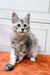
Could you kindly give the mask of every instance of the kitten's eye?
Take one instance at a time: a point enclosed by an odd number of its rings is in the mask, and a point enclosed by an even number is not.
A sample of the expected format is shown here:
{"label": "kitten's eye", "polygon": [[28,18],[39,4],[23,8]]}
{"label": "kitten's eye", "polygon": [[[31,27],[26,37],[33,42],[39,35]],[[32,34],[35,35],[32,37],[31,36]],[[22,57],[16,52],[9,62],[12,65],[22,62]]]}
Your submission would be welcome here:
{"label": "kitten's eye", "polygon": [[24,28],[25,27],[28,25],[24,24]]}
{"label": "kitten's eye", "polygon": [[17,24],[18,27],[20,27],[20,24]]}

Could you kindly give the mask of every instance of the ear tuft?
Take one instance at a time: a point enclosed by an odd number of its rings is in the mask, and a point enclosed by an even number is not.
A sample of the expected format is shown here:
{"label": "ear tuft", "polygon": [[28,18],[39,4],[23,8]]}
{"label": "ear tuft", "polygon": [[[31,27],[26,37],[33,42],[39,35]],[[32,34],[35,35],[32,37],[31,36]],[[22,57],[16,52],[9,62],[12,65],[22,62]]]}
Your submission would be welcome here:
{"label": "ear tuft", "polygon": [[28,13],[24,19],[29,25],[30,19],[30,13]]}
{"label": "ear tuft", "polygon": [[12,17],[12,21],[13,23],[17,22],[19,18],[18,17],[15,12],[14,14],[13,12]]}

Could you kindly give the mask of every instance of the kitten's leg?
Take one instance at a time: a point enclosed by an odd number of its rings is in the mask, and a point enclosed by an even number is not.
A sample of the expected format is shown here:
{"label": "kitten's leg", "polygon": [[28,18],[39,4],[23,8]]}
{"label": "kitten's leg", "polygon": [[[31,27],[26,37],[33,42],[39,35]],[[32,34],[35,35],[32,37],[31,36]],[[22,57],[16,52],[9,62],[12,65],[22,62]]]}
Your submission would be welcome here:
{"label": "kitten's leg", "polygon": [[21,62],[23,60],[24,56],[20,55],[16,61],[17,64]]}
{"label": "kitten's leg", "polygon": [[23,59],[25,56],[27,51],[26,50],[26,46],[23,46],[22,50],[21,51],[17,60],[16,63],[20,63]]}
{"label": "kitten's leg", "polygon": [[36,60],[34,56],[30,56],[29,60],[30,58],[30,62],[31,61],[35,62]]}
{"label": "kitten's leg", "polygon": [[11,51],[9,64],[7,64],[4,68],[4,70],[9,71],[13,69],[15,65],[16,61],[16,56],[14,47],[13,49],[12,47]]}
{"label": "kitten's leg", "polygon": [[38,48],[34,49],[32,47],[32,50],[30,52],[28,58],[29,56],[30,61],[31,61],[35,62],[37,57],[38,57],[39,51],[39,49]]}

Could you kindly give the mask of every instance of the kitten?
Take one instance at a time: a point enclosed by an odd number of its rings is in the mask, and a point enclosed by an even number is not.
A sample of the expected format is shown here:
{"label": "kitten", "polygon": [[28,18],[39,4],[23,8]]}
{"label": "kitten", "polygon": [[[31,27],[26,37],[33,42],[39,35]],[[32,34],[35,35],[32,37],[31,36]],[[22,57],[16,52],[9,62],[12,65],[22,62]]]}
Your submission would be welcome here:
{"label": "kitten", "polygon": [[29,58],[31,62],[32,60],[34,62],[36,59],[39,53],[40,48],[37,42],[37,40],[34,35],[33,36],[31,32],[30,34],[30,14],[27,14],[25,18],[23,19],[19,19],[19,17],[15,14],[17,13],[13,13],[12,16],[12,21],[13,25],[11,29],[12,29],[11,36],[10,35],[11,43],[11,47],[10,60],[8,64],[4,67],[4,70],[9,71],[13,69],[16,63],[20,63],[23,59],[25,57]]}

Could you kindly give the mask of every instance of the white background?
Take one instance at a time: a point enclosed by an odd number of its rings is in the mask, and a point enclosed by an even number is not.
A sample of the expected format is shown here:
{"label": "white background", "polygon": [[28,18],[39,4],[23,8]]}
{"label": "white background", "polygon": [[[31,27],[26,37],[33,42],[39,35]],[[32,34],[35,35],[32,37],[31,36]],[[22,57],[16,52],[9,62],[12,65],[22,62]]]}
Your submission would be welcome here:
{"label": "white background", "polygon": [[19,10],[23,10],[26,11],[24,10],[31,11],[44,12],[48,12],[49,2],[49,0],[0,0],[0,8],[13,9]]}
{"label": "white background", "polygon": [[15,12],[17,13],[20,18],[22,18],[28,13],[30,13],[31,17],[30,15],[30,19],[31,31],[34,35],[35,33],[35,35],[38,40],[41,47],[41,53],[48,54],[50,54],[50,42],[49,44],[50,38],[50,13],[48,13],[49,9],[49,0],[0,0],[0,50],[4,51],[2,50],[10,51],[10,46],[9,48],[10,44],[10,40],[9,36],[10,28],[12,24],[11,20],[12,18],[12,13]]}

